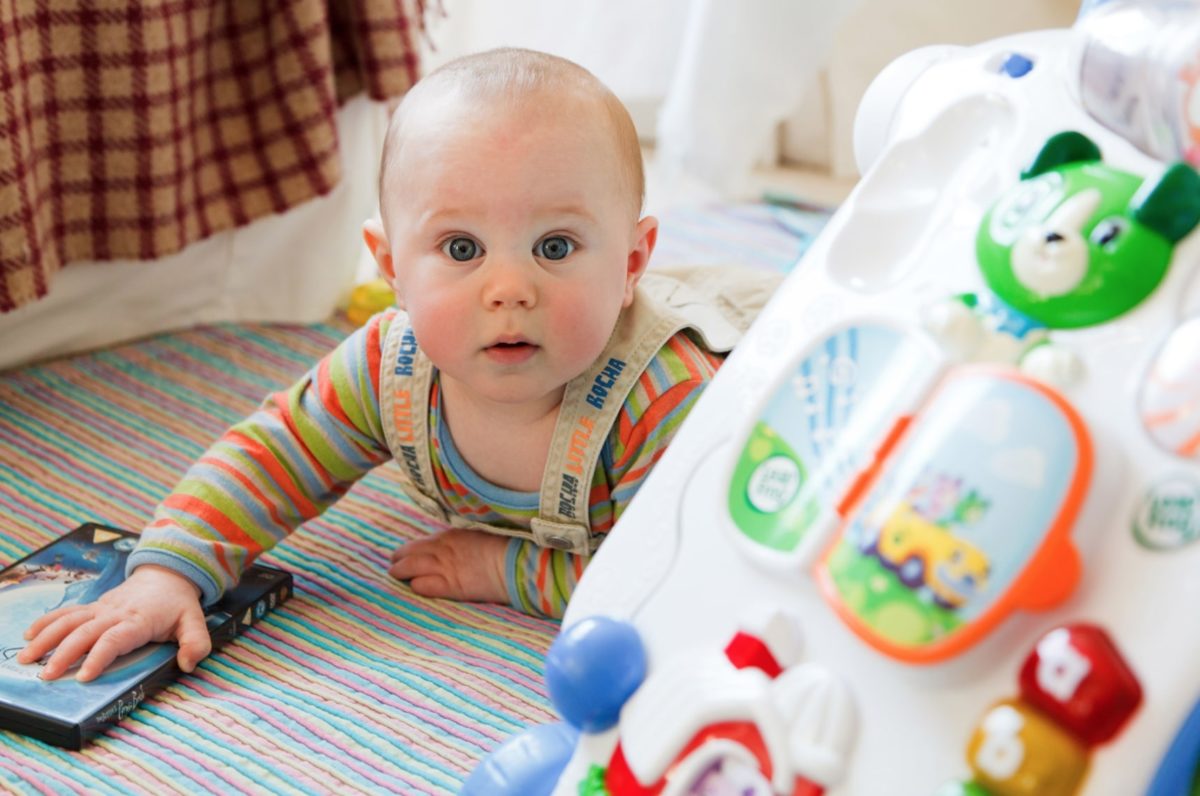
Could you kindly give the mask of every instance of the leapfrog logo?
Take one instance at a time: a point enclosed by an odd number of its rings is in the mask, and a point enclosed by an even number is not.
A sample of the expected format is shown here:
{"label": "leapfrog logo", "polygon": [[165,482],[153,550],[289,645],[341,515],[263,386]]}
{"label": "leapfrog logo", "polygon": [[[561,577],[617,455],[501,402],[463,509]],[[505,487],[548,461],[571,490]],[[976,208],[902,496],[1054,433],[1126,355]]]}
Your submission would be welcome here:
{"label": "leapfrog logo", "polygon": [[1139,507],[1133,523],[1133,531],[1136,539],[1144,547],[1157,550],[1170,550],[1180,548],[1200,538],[1200,485],[1192,478],[1182,475],[1176,475],[1163,480],[1149,490]]}

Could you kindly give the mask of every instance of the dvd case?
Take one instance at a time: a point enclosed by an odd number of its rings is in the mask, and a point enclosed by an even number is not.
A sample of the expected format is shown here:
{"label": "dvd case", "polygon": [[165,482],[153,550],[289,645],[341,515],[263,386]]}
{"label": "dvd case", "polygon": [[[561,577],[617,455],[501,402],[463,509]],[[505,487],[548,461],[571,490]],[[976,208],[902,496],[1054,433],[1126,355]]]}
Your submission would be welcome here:
{"label": "dvd case", "polygon": [[[70,750],[80,750],[87,741],[126,717],[138,704],[179,676],[175,644],[152,644],[118,658],[99,678],[85,684],[76,681],[70,671],[52,682],[42,681],[38,676],[42,664],[17,664],[15,655],[26,645],[22,634],[39,615],[60,606],[89,603],[124,580],[126,558],[138,540],[135,533],[89,522],[0,571],[0,729],[14,731]],[[214,651],[250,627],[292,595],[292,576],[283,570],[256,564],[247,569],[239,584],[205,612]]]}

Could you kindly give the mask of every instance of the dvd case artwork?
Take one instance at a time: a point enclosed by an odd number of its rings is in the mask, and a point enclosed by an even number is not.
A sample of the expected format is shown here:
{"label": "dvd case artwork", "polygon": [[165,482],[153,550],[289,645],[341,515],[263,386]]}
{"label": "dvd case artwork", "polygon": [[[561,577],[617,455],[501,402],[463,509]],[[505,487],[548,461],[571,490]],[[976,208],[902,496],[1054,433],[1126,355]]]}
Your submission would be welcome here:
{"label": "dvd case artwork", "polygon": [[[137,542],[136,533],[94,524],[86,524],[0,571],[0,729],[15,731],[60,746],[78,750],[91,737],[126,717],[140,702],[178,676],[175,644],[151,644],[117,659],[98,679],[80,684],[72,675],[78,665],[53,682],[39,679],[42,663],[19,665],[15,657],[25,645],[24,630],[43,613],[62,606],[91,603],[124,580],[126,558]],[[214,650],[255,623],[291,596],[292,578],[288,572],[257,564],[247,570],[240,583],[205,613]]]}

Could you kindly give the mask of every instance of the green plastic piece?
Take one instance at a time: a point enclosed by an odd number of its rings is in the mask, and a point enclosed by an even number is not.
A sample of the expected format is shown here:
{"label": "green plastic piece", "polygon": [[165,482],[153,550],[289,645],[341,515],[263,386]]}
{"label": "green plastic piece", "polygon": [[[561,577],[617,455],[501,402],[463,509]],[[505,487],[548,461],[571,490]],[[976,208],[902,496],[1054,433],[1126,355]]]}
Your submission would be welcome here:
{"label": "green plastic piece", "polygon": [[[988,287],[1008,305],[1051,329],[1083,328],[1111,321],[1137,306],[1154,292],[1169,268],[1175,244],[1200,222],[1200,175],[1184,163],[1173,165],[1157,181],[1145,182],[1137,175],[1115,169],[1099,161],[1099,149],[1082,134],[1069,132],[1051,137],[1019,184],[1003,195],[983,217],[976,240],[976,257]],[[1019,243],[1042,239],[1049,240],[1055,235],[1064,247],[1080,239],[1087,250],[1082,279],[1068,291],[1053,295],[1042,295],[1018,278],[1012,258]],[[1064,220],[1071,215],[1060,212],[1064,203],[1085,195],[1081,206],[1091,208],[1088,218]]]}
{"label": "green plastic piece", "polygon": [[579,796],[611,796],[611,795],[605,784],[606,769],[601,766],[594,764],[590,767],[585,777],[579,782],[578,789]]}
{"label": "green plastic piece", "polygon": [[1029,179],[1070,163],[1093,161],[1101,161],[1101,152],[1097,145],[1084,135],[1074,131],[1066,131],[1054,135],[1049,138],[1033,161],[1021,175],[1021,179]]}
{"label": "green plastic piece", "polygon": [[[814,498],[801,499],[801,488],[807,476],[803,462],[786,441],[767,424],[759,422],[753,430],[739,458],[730,482],[728,505],[731,516],[739,530],[752,540],[768,548],[783,552],[790,552],[798,547],[819,512],[820,507]],[[795,473],[792,495],[773,510],[766,510],[752,498],[754,478],[760,467],[770,466],[772,462],[790,463]]]}
{"label": "green plastic piece", "polygon": [[1173,243],[1183,239],[1200,221],[1200,175],[1186,163],[1176,163],[1167,169],[1159,180],[1153,184],[1146,182],[1130,202],[1134,209],[1133,215],[1136,220],[1157,231]]}
{"label": "green plastic piece", "polygon": [[946,783],[938,789],[935,796],[993,796],[991,792],[974,781],[960,782],[962,781],[952,781]]}

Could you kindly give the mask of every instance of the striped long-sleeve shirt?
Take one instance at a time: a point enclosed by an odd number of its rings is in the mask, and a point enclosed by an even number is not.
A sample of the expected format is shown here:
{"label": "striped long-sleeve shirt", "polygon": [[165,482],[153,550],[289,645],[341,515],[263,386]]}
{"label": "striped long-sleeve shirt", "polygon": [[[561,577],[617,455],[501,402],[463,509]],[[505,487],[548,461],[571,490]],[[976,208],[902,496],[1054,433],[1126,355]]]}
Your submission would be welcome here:
{"label": "striped long-sleeve shirt", "polygon": [[[390,310],[372,319],[322,360],[291,388],[269,396],[251,416],[231,428],[191,467],[175,490],[161,503],[129,562],[130,568],[151,562],[188,576],[201,590],[206,603],[214,601],[239,578],[244,568],[306,520],[319,515],[370,470],[392,458],[381,421],[380,370],[382,344],[397,314]],[[666,343],[629,393],[603,447],[589,493],[589,520],[594,533],[610,531],[722,361],[681,332]],[[430,402],[431,455],[438,491],[448,510],[494,525],[528,529],[537,512],[538,494],[513,492],[485,482],[457,453],[440,411],[439,391],[435,380]],[[560,617],[587,560],[516,538],[510,541],[505,565],[511,604],[527,612]]]}

